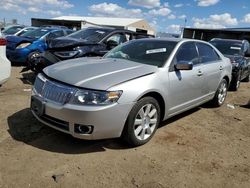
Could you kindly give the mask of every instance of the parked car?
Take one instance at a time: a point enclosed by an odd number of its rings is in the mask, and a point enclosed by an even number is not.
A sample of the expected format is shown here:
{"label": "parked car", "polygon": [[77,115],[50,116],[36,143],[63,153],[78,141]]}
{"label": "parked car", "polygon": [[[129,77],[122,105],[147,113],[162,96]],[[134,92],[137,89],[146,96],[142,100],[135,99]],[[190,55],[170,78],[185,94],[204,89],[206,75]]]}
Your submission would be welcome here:
{"label": "parked car", "polygon": [[2,29],[2,34],[6,36],[10,35],[14,35],[18,32],[24,28],[26,27],[23,25],[9,25],[11,26],[7,26]]}
{"label": "parked car", "polygon": [[20,36],[27,32],[32,31],[36,29],[38,29],[38,27],[37,27],[29,26],[31,27],[26,27],[20,30],[13,35],[18,36]]}
{"label": "parked car", "polygon": [[102,139],[107,138],[122,137],[131,145],[136,146],[144,144],[151,139],[161,121],[206,102],[210,101],[216,106],[220,106],[224,103],[227,93],[227,89],[231,79],[232,66],[229,59],[225,57],[214,47],[206,42],[196,40],[174,39],[145,39],[133,40],[118,46],[109,52],[102,59],[86,58],[80,58],[64,61],[45,68],[42,73],[38,74],[34,84],[31,100],[31,108],[32,112],[37,119],[47,125],[78,138],[87,139]]}
{"label": "parked car", "polygon": [[1,32],[0,33],[0,86],[9,79],[11,71],[11,65],[9,61],[6,57],[6,47],[7,41],[4,36],[3,36]]}
{"label": "parked car", "polygon": [[232,90],[237,91],[240,85],[240,81],[245,81],[249,82],[250,68],[250,61],[249,57],[246,57],[247,54],[249,50],[249,42],[246,40],[240,40],[224,39],[220,39],[216,38],[218,39],[213,39],[209,42],[213,45],[223,54],[230,59],[233,66],[232,75],[232,83],[231,81],[230,87]]}
{"label": "parked car", "polygon": [[61,37],[53,40],[50,42],[48,50],[39,57],[34,62],[34,67],[36,67],[36,70],[39,71],[45,67],[63,60],[89,56],[102,56],[110,50],[120,44],[130,40],[141,38],[148,38],[153,36],[145,34],[141,34],[131,31],[111,28],[89,27],[91,28],[84,29],[71,34],[65,37]]}
{"label": "parked car", "polygon": [[12,62],[22,63],[23,64],[28,65],[28,62],[33,61],[31,60],[40,54],[40,53],[45,51],[47,49],[48,45],[48,41],[49,41],[55,38],[67,35],[73,32],[73,31],[68,29],[54,28],[46,28],[42,27],[32,31],[28,32],[25,33],[20,36],[8,36],[7,39],[8,43],[7,44],[7,58]]}

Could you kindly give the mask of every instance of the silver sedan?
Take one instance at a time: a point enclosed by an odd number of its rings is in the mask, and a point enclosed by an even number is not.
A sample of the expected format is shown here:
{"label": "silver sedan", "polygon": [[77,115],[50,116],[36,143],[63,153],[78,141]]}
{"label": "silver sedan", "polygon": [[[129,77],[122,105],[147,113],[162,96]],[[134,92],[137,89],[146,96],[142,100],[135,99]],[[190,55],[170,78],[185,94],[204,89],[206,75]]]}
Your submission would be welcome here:
{"label": "silver sedan", "polygon": [[230,61],[226,58],[213,46],[203,41],[183,39],[143,39],[139,40],[134,40],[116,47],[100,59],[80,58],[61,62],[44,69],[42,74],[38,74],[33,88],[33,92],[31,100],[31,109],[35,117],[40,121],[49,126],[78,138],[87,139],[99,139],[121,137],[133,146],[138,146],[146,143],[151,139],[161,121],[202,104],[210,101],[216,106],[220,106],[224,103],[227,93],[228,86],[231,80],[231,73],[232,69]]}

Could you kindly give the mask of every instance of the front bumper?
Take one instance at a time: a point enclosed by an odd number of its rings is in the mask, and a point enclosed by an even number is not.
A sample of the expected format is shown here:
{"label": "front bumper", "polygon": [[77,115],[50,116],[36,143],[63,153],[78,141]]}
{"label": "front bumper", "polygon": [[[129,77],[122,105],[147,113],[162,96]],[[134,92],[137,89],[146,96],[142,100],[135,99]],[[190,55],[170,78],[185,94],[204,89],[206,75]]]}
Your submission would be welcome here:
{"label": "front bumper", "polygon": [[8,59],[12,62],[26,63],[27,61],[28,54],[30,53],[30,50],[26,48],[21,48],[23,49],[16,49],[14,50],[6,49],[6,55]]}
{"label": "front bumper", "polygon": [[[43,104],[44,109],[42,114],[38,114],[35,110],[31,108],[33,114],[38,120],[47,125],[53,128],[66,133],[70,134],[74,137],[82,139],[91,140],[120,137],[128,115],[134,103],[126,104],[120,104],[116,103],[111,105],[105,106],[82,106],[69,104],[61,105],[52,102],[46,101],[42,98],[38,96],[32,95]],[[89,134],[81,134],[74,130],[77,125],[85,125],[93,127],[93,131]]]}

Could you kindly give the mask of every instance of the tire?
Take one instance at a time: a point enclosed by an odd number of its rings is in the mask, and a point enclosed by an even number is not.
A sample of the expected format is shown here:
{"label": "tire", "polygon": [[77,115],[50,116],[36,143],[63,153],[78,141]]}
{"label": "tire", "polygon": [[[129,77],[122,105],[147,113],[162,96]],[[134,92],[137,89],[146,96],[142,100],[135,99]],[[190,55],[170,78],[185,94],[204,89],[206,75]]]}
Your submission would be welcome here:
{"label": "tire", "polygon": [[250,75],[249,73],[249,75],[241,81],[245,82],[249,82],[249,81],[250,77],[249,79]]}
{"label": "tire", "polygon": [[31,52],[28,56],[28,65],[30,68],[30,69],[34,71],[34,69],[36,65],[36,61],[38,57],[39,57],[41,53],[38,51],[33,51],[35,52]]}
{"label": "tire", "polygon": [[223,105],[223,104],[225,101],[227,94],[228,83],[227,82],[225,79],[221,79],[223,80],[221,81],[217,90],[214,97],[211,102],[213,106],[218,107],[222,105]]}
{"label": "tire", "polygon": [[235,91],[237,91],[239,89],[241,80],[240,76],[237,76],[236,80],[233,80],[230,85],[230,90]]}
{"label": "tire", "polygon": [[122,135],[123,140],[125,140],[129,145],[133,146],[133,147],[142,145],[146,143],[152,138],[158,127],[160,120],[160,108],[158,103],[154,98],[150,97],[147,97],[140,99],[134,106],[130,112],[127,119]]}

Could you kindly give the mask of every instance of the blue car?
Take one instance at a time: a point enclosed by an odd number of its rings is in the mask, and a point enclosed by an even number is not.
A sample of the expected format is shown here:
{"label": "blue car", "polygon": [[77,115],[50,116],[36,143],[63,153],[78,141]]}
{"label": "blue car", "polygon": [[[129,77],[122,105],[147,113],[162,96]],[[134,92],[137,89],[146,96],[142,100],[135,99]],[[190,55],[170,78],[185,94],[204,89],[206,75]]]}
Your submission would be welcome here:
{"label": "blue car", "polygon": [[28,32],[25,33],[20,36],[7,36],[7,40],[6,53],[7,57],[11,62],[16,63],[20,63],[25,65],[29,65],[29,62],[33,60],[32,59],[36,57],[41,53],[45,51],[48,47],[48,42],[53,39],[60,37],[65,36],[73,32],[73,31],[69,29],[59,28],[47,28],[44,27]]}

